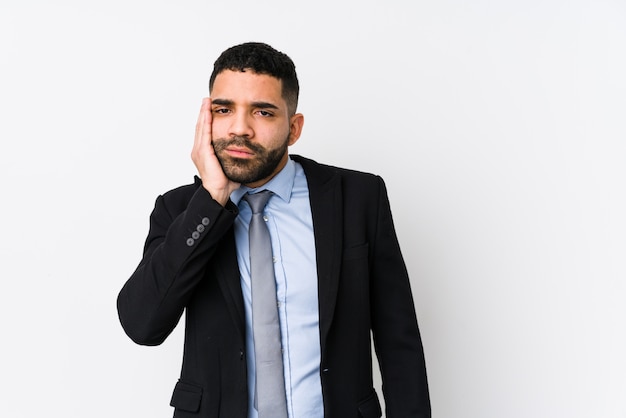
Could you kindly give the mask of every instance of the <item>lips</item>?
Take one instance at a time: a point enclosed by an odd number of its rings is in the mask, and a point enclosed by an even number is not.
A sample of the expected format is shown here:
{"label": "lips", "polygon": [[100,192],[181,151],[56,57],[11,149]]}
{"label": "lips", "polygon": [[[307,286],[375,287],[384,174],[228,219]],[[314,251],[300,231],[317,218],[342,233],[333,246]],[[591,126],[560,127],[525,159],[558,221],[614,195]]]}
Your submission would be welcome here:
{"label": "lips", "polygon": [[254,152],[248,148],[247,147],[229,146],[227,147],[226,147],[224,151],[229,155],[233,157],[240,158],[250,158],[254,156]]}
{"label": "lips", "polygon": [[261,146],[252,142],[247,137],[237,136],[228,139],[218,138],[213,140],[213,146],[216,153],[225,157],[240,159],[245,159],[258,158],[259,156],[264,154],[264,148]]}

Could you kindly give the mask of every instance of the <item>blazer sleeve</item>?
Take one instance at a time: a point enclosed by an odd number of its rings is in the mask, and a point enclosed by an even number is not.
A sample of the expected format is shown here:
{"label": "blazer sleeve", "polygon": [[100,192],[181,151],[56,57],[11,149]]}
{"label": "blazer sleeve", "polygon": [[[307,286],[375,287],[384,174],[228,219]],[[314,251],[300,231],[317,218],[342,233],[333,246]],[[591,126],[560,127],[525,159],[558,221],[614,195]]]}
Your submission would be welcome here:
{"label": "blazer sleeve", "polygon": [[372,326],[375,347],[381,371],[386,408],[388,417],[404,417],[425,418],[431,416],[431,410],[423,349],[408,275],[396,235],[386,189],[383,181],[379,176],[379,189],[377,219],[371,269]]}
{"label": "blazer sleeve", "polygon": [[122,288],[118,296],[117,305],[120,322],[127,335],[138,344],[147,345],[157,345],[163,342],[176,326],[195,288],[204,277],[206,267],[225,234],[229,231],[237,215],[237,208],[231,201],[224,207],[217,203],[203,187],[199,187],[190,193],[177,189],[157,198],[154,209],[150,217],[150,229],[145,244],[143,258],[135,271]]}

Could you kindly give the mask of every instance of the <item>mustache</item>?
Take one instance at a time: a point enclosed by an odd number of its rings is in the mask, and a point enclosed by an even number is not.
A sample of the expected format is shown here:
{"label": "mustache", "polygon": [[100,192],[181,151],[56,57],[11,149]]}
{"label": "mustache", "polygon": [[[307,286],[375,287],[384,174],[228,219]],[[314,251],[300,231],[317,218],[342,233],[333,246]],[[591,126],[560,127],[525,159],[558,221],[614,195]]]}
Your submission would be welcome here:
{"label": "mustache", "polygon": [[229,147],[230,146],[245,147],[256,153],[261,153],[265,150],[263,147],[250,141],[247,137],[243,136],[236,136],[229,139],[221,139],[213,140],[213,145],[215,152],[219,152]]}

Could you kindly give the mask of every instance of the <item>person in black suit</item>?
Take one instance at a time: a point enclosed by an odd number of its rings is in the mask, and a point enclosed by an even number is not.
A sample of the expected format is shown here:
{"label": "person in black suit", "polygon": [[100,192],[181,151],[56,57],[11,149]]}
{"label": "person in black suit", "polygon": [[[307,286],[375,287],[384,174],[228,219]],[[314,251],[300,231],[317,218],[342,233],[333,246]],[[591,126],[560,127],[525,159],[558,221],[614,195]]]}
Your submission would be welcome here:
{"label": "person in black suit", "polygon": [[120,291],[117,302],[120,321],[127,335],[137,344],[158,345],[164,341],[186,312],[183,366],[171,400],[175,417],[256,418],[255,351],[252,329],[248,224],[252,215],[244,195],[266,189],[273,193],[265,209],[273,254],[287,408],[289,418],[319,418],[382,417],[381,405],[373,387],[371,337],[381,370],[387,418],[423,418],[431,416],[425,361],[408,275],[398,243],[384,181],[376,175],[324,165],[287,152],[301,135],[305,117],[296,111],[299,88],[294,64],[288,56],[263,43],[246,43],[229,48],[216,60],[210,80],[210,98],[203,98],[191,157],[199,173],[194,182],[157,197],[141,262]]}

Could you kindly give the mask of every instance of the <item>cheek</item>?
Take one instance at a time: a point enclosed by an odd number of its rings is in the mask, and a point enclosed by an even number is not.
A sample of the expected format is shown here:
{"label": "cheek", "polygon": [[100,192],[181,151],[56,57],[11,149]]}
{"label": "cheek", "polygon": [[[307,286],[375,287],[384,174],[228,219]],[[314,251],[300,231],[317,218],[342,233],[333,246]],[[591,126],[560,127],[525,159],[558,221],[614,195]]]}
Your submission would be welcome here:
{"label": "cheek", "polygon": [[214,118],[211,125],[212,133],[212,137],[216,139],[224,138],[228,138],[227,131],[227,127],[223,120],[215,119]]}
{"label": "cheek", "polygon": [[264,132],[264,137],[271,143],[274,148],[283,145],[288,139],[289,135],[289,131],[288,126],[276,126]]}

